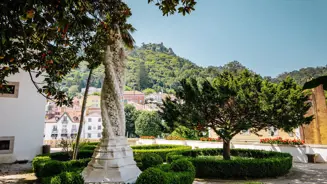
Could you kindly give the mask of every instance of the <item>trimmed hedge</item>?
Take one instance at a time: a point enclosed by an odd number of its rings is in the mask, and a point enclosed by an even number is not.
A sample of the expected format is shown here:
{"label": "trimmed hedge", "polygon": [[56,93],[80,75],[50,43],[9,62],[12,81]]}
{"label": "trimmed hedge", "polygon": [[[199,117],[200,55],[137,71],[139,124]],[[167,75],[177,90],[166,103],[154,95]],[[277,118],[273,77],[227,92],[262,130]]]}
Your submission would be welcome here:
{"label": "trimmed hedge", "polygon": [[[138,157],[138,155],[142,156],[140,155],[147,153],[153,153],[157,154],[161,156],[163,160],[166,160],[166,155],[171,152],[173,151],[184,150],[189,150],[193,148],[189,146],[177,145],[162,145],[156,144],[154,145],[143,145],[131,146],[132,149],[135,157]],[[79,148],[80,150],[80,152],[84,152],[86,155],[88,151],[92,151],[93,154],[94,149],[97,147],[98,143],[94,142],[92,143],[86,143]],[[78,157],[86,158],[88,157],[80,156]]]}
{"label": "trimmed hedge", "polygon": [[[44,184],[48,184],[65,183],[70,184],[75,175],[80,173],[84,167],[86,167],[91,158],[96,147],[98,143],[86,143],[80,147],[80,150],[78,156],[78,160],[70,160],[70,157],[67,152],[60,152],[43,155],[38,156],[34,158],[32,163],[35,174]],[[176,151],[183,151],[192,149],[188,146],[172,145],[144,145],[140,146],[132,146],[135,160],[140,169],[144,170],[150,167],[156,166],[162,164],[166,157],[169,152]]]}
{"label": "trimmed hedge", "polygon": [[145,153],[147,154],[139,155],[134,158],[137,163],[137,165],[142,171],[148,168],[159,165],[163,163],[163,161],[162,157],[157,154],[153,153]]}
{"label": "trimmed hedge", "polygon": [[48,156],[40,156],[35,158],[34,158],[32,163],[33,169],[37,178],[45,178],[57,175],[64,172],[75,172],[79,170],[82,168],[86,167],[91,158],[76,160],[66,161],[50,160],[52,159]]}
{"label": "trimmed hedge", "polygon": [[191,150],[192,148],[191,146],[175,145],[142,145],[140,146],[132,146],[133,152],[135,157],[138,157],[138,155],[141,155],[149,153],[153,153],[157,154],[161,156],[163,160],[166,160],[166,157],[168,153],[178,151],[182,151]]}
{"label": "trimmed hedge", "polygon": [[254,178],[273,177],[280,176],[284,175],[288,173],[292,166],[292,157],[289,153],[285,153],[266,151],[257,150],[241,149],[231,149],[231,156],[247,157],[254,158],[252,159],[243,159],[221,160],[216,158],[210,157],[198,157],[201,156],[213,156],[222,155],[222,149],[197,149],[195,150],[178,151],[167,154],[167,161],[170,162],[181,159],[186,159],[192,162],[196,169],[196,177],[201,178]]}
{"label": "trimmed hedge", "polygon": [[152,184],[156,183],[165,184],[192,184],[194,180],[195,176],[195,169],[191,162],[190,162],[186,160],[176,160],[178,161],[174,161],[171,165],[169,164],[163,164],[156,167],[152,167],[144,171],[138,178],[136,182],[136,184]]}

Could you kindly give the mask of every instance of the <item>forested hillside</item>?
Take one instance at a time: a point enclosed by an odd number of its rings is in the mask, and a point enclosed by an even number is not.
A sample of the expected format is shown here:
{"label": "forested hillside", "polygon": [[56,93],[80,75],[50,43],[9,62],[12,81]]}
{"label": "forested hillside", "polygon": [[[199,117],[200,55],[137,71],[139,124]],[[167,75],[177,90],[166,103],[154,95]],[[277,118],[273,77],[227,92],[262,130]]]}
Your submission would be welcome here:
{"label": "forested hillside", "polygon": [[[171,93],[174,89],[179,86],[179,81],[184,78],[192,77],[195,78],[203,78],[212,79],[220,72],[224,70],[238,71],[247,68],[237,61],[233,61],[223,66],[219,66],[201,67],[184,58],[178,56],[174,53],[173,49],[165,47],[163,44],[153,44],[142,44],[142,46],[136,48],[128,54],[126,77],[126,89],[145,90],[143,89],[151,88],[158,92],[161,91]],[[82,63],[78,69],[73,70],[71,74],[67,76],[65,81],[63,81],[62,86],[65,89],[72,95],[74,95],[84,88],[88,74],[86,63]],[[270,79],[274,81],[279,81],[289,76],[295,79],[295,81],[301,85],[308,79],[311,77],[315,77],[327,74],[327,67],[319,67],[315,68],[309,67],[287,73],[284,73],[275,78]],[[101,66],[93,72],[93,76],[91,86],[100,88],[102,86],[102,82],[104,75],[104,68]]]}

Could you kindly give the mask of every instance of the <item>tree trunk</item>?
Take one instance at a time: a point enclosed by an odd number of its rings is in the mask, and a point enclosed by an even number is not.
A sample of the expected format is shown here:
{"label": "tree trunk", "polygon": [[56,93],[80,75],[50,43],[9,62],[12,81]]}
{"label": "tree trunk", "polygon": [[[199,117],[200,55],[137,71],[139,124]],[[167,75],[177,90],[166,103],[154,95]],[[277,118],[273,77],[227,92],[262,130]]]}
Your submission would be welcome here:
{"label": "tree trunk", "polygon": [[224,139],[223,142],[223,159],[226,160],[230,160],[230,140]]}
{"label": "tree trunk", "polygon": [[80,123],[76,140],[73,150],[73,154],[72,159],[75,160],[77,159],[78,151],[80,150],[78,150],[80,139],[81,134],[83,129],[84,121],[84,115],[87,99],[89,87],[92,75],[93,70],[92,68],[89,72],[89,73],[88,77],[84,94],[82,108],[81,110]]}

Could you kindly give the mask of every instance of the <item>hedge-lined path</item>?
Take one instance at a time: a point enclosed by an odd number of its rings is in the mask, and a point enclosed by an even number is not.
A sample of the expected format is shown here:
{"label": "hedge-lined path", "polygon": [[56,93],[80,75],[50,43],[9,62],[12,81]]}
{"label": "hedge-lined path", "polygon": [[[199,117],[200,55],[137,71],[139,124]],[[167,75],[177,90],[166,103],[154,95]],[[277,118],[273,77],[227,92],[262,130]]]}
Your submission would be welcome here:
{"label": "hedge-lined path", "polygon": [[[252,180],[257,182],[261,182],[265,184],[327,184],[327,164],[311,164],[297,163],[293,163],[293,167],[290,172],[290,173],[285,176],[274,179],[264,179]],[[246,181],[242,180],[243,181],[229,180],[206,180],[198,179],[193,183],[196,184],[240,184],[247,183]]]}
{"label": "hedge-lined path", "polygon": [[8,184],[17,183],[28,184],[32,184],[36,183],[36,178],[34,174],[33,172],[32,174],[32,168],[31,163],[28,163],[24,164],[0,164],[0,184]]}

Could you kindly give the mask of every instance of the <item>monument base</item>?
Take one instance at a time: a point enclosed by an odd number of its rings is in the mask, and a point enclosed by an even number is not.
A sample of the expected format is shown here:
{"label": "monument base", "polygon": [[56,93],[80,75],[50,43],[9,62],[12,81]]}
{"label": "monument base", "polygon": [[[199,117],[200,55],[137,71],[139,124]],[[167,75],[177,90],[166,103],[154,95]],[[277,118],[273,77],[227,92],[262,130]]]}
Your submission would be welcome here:
{"label": "monument base", "polygon": [[82,175],[84,179],[84,184],[92,184],[99,183],[103,184],[124,183],[135,183],[137,178],[141,172],[139,168],[137,167],[133,157],[133,152],[127,141],[126,137],[121,136],[121,137],[102,139],[100,143],[93,153],[92,159],[89,163],[87,167],[83,170]]}

